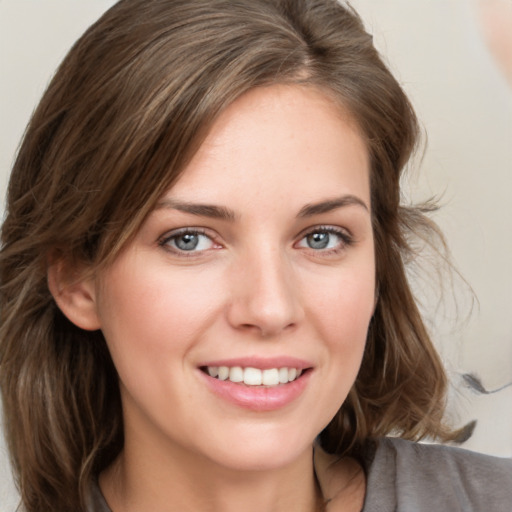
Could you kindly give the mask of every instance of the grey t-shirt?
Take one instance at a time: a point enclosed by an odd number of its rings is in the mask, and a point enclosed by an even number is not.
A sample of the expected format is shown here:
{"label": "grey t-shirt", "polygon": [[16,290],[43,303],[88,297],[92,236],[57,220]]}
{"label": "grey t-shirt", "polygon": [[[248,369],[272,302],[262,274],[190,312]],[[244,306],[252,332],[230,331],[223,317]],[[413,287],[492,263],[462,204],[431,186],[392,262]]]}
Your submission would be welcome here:
{"label": "grey t-shirt", "polygon": [[[505,459],[484,455],[453,447],[415,443],[399,439],[383,438],[369,445],[363,465],[367,476],[367,490],[362,512],[512,512],[512,459]],[[89,512],[112,512],[106,503],[97,486],[92,489],[92,505]]]}
{"label": "grey t-shirt", "polygon": [[375,450],[370,450],[364,465],[367,476],[367,490],[363,512],[512,512],[512,459],[493,457],[458,448],[436,445],[415,443],[399,439],[385,438],[379,440]]}

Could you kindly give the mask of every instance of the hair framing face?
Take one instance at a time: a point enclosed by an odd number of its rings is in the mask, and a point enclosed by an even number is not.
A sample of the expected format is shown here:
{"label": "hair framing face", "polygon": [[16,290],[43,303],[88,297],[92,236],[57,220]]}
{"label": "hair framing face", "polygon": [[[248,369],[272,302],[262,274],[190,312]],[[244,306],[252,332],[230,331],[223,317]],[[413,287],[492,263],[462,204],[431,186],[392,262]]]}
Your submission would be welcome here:
{"label": "hair framing face", "polygon": [[406,236],[419,227],[433,228],[418,210],[400,207],[399,177],[415,146],[418,132],[416,119],[407,97],[381,60],[359,17],[351,8],[333,0],[121,0],[92,26],[71,49],[49,86],[29,124],[11,175],[0,257],[1,305],[0,377],[7,437],[24,505],[27,510],[82,510],[89,480],[112,461],[123,445],[123,432],[117,377],[100,331],[84,331],[71,324],[58,309],[47,286],[47,265],[62,262],[85,273],[112,262],[195,153],[220,111],[250,89],[281,83],[322,88],[351,116],[366,141],[371,161],[372,214],[376,249],[378,297],[361,370],[347,401],[319,438],[326,449],[335,453],[354,452],[366,439],[395,431],[408,438],[447,434],[441,424],[446,378],[423,324],[406,279],[403,260],[410,252]]}

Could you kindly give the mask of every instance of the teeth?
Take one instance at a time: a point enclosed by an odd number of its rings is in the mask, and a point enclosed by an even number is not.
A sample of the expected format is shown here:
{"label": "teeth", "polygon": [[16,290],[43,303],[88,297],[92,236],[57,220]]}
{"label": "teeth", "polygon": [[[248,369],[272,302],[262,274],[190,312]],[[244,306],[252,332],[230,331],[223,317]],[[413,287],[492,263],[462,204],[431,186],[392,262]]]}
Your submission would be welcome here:
{"label": "teeth", "polygon": [[220,366],[218,370],[218,378],[221,380],[227,380],[229,376],[229,368],[224,366]]}
{"label": "teeth", "polygon": [[279,384],[284,384],[296,380],[304,372],[300,369],[283,367],[284,368],[275,368],[262,370],[257,368],[249,367],[246,368],[221,366],[219,367],[209,366],[206,371],[210,376],[222,380],[228,380],[235,383],[243,383],[249,386],[276,386]]}
{"label": "teeth", "polygon": [[267,369],[262,372],[262,381],[263,385],[271,386],[275,386],[279,384],[279,370],[275,368],[273,369]]}
{"label": "teeth", "polygon": [[229,380],[236,383],[241,382],[244,380],[244,370],[240,367],[232,367],[229,371]]}
{"label": "teeth", "polygon": [[249,367],[244,370],[244,384],[253,386],[262,384],[262,371],[259,369]]}

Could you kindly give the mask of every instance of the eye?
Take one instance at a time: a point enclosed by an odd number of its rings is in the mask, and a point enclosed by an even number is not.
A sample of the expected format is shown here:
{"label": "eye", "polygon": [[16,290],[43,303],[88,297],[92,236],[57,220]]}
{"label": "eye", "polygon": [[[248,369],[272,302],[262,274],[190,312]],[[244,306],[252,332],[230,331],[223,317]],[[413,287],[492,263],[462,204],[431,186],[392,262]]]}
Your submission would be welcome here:
{"label": "eye", "polygon": [[210,236],[200,230],[194,229],[187,229],[185,230],[175,231],[165,235],[159,244],[161,246],[176,253],[197,253],[220,247],[213,240]]}
{"label": "eye", "polygon": [[315,251],[335,252],[344,248],[352,243],[352,239],[350,235],[341,229],[332,227],[319,227],[306,233],[299,241],[297,245],[298,247],[311,249]]}

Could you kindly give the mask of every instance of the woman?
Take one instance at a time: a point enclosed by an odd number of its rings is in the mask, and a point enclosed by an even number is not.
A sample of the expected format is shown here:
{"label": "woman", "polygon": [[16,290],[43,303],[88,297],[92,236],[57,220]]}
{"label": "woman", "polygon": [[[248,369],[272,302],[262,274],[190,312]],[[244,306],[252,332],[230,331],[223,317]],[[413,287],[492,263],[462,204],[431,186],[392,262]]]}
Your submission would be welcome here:
{"label": "woman", "polygon": [[511,500],[512,467],[510,462],[443,447],[431,447],[385,437],[389,433],[410,441],[428,437],[449,441],[459,435],[443,424],[446,377],[418,311],[405,276],[404,261],[414,255],[408,241],[414,232],[437,232],[419,209],[400,206],[399,178],[417,141],[417,122],[407,98],[380,59],[355,12],[331,0],[182,0],[121,0],[82,36],[61,65],[32,119],[14,167],[9,188],[1,261],[1,378],[7,437],[24,507],[26,511],[239,510],[293,511],[452,510],[505,510]]}

